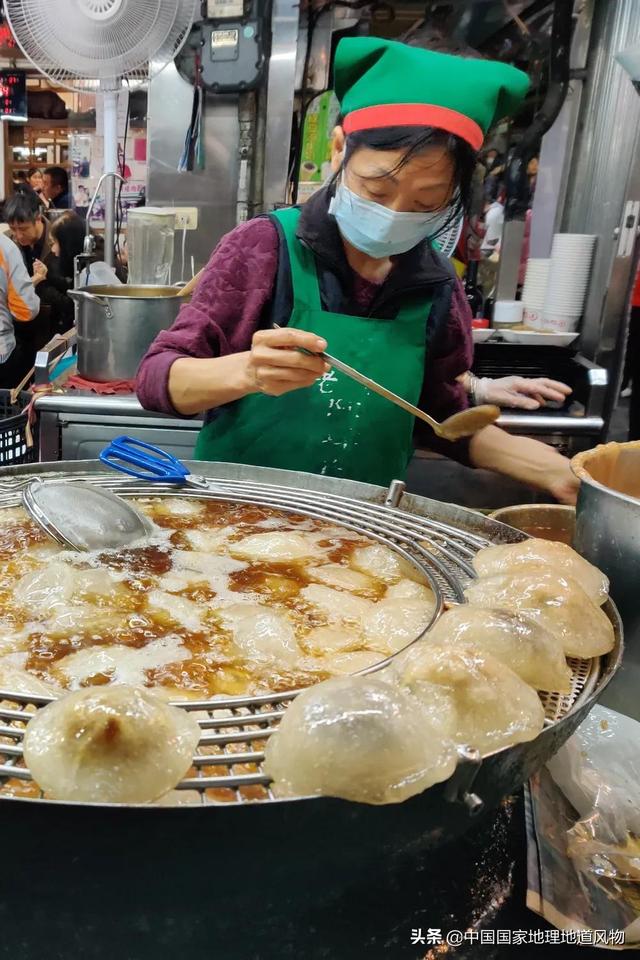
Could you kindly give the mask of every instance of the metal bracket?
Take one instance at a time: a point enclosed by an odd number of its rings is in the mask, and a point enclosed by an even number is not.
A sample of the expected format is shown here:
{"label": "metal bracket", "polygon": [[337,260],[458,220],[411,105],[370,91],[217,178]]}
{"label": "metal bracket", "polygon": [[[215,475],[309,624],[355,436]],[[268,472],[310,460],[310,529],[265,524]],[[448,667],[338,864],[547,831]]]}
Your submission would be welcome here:
{"label": "metal bracket", "polygon": [[626,201],[622,217],[622,221],[618,228],[618,234],[619,240],[617,252],[617,257],[630,257],[633,253],[638,225],[640,217],[640,201],[636,200],[628,200]]}
{"label": "metal bracket", "polygon": [[452,803],[461,803],[466,806],[470,816],[477,816],[484,808],[484,801],[475,793],[469,792],[480,769],[482,762],[481,754],[478,750],[465,746],[460,746],[457,751],[459,759],[456,769],[446,784],[444,791],[445,799]]}

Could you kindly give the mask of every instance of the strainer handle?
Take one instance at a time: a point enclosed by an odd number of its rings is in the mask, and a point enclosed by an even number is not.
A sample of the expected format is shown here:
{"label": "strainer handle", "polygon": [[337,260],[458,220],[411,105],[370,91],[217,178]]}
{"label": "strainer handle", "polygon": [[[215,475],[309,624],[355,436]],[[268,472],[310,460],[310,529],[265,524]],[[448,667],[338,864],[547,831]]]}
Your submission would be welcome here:
{"label": "strainer handle", "polygon": [[124,435],[116,438],[100,453],[99,460],[107,466],[125,474],[148,481],[184,483],[191,472],[174,456],[154,445]]}

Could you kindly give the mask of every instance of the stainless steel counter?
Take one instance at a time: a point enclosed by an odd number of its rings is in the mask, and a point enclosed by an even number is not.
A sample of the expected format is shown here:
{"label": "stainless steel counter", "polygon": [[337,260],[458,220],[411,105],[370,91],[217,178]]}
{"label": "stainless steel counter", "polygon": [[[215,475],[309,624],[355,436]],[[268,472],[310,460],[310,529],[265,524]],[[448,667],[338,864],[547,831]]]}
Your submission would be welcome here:
{"label": "stainless steel counter", "polygon": [[[202,421],[198,419],[185,419],[152,413],[143,409],[134,394],[110,396],[80,391],[69,391],[40,396],[35,402],[40,419],[40,459],[48,461],[96,458],[101,450],[116,436],[127,433],[159,446],[181,459],[190,459]],[[413,493],[443,501],[454,501],[471,508],[495,508],[541,498],[524,485],[487,471],[470,469],[426,451],[418,451],[410,467],[407,480],[408,487]],[[594,416],[574,418],[560,411],[547,410],[543,413],[519,414],[505,412],[498,423],[510,432],[547,438],[561,445],[563,436],[578,431],[586,447],[595,442],[602,427],[602,419]]]}
{"label": "stainless steel counter", "polygon": [[40,459],[44,461],[89,459],[96,458],[102,449],[115,437],[124,433],[133,434],[139,439],[161,446],[169,452],[181,458],[191,458],[197,434],[202,425],[202,420],[169,417],[144,410],[134,394],[118,395],[99,395],[86,391],[70,391],[66,393],[55,393],[39,397],[35,404],[40,420]]}
{"label": "stainless steel counter", "polygon": [[603,431],[604,421],[601,416],[571,416],[562,411],[549,410],[542,413],[526,413],[511,411],[505,411],[498,420],[498,425],[511,433],[523,435],[532,435],[569,434],[573,436],[597,436]]}
{"label": "stainless steel counter", "polygon": [[[170,429],[183,432],[197,433],[202,424],[201,420],[172,417],[147,411],[142,407],[134,394],[110,395],[97,395],[90,391],[74,391],[41,396],[36,401],[36,407],[44,424],[44,431],[47,435],[52,416],[59,417],[61,424],[67,425],[69,421],[82,417],[85,423],[125,418],[129,421],[142,421],[146,425],[153,423],[152,429]],[[570,416],[564,411],[547,410],[531,413],[504,411],[497,424],[509,432],[525,435],[576,433],[587,436],[597,436],[604,426],[600,416]],[[44,451],[41,459],[77,459],[69,456],[53,456],[52,438],[46,438],[46,457]]]}
{"label": "stainless steel counter", "polygon": [[194,420],[183,421],[183,418],[171,417],[146,410],[140,404],[135,394],[101,395],[96,394],[91,391],[70,390],[66,392],[57,392],[38,397],[36,401],[36,407],[40,412],[53,411],[74,414],[81,413],[102,416],[110,415],[149,418],[194,423]]}

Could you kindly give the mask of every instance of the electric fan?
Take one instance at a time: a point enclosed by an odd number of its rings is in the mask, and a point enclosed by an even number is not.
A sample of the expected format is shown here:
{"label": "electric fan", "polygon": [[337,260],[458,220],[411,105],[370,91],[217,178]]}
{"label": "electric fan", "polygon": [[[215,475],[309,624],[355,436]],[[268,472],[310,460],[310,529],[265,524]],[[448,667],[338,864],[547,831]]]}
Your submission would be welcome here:
{"label": "electric fan", "polygon": [[184,44],[194,20],[199,0],[5,0],[4,9],[12,31],[21,49],[34,66],[54,83],[76,91],[95,91],[104,97],[104,170],[109,188],[105,200],[105,257],[111,263],[114,244],[115,210],[115,177],[118,168],[117,145],[117,97],[124,84],[130,87],[145,83],[171,62]]}

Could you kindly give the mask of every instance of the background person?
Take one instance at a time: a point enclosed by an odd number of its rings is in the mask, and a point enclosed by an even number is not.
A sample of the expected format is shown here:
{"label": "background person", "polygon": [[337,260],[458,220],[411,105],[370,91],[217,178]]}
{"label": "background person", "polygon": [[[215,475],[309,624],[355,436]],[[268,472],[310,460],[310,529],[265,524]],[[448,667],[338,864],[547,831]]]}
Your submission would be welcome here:
{"label": "background person", "polygon": [[13,323],[27,327],[37,315],[40,309],[40,303],[19,251],[14,242],[0,234],[0,388],[11,389],[18,385],[33,365],[35,358],[35,350],[30,349],[26,340],[20,341],[16,337]]}
{"label": "background person", "polygon": [[29,275],[33,275],[33,265],[36,259],[46,264],[51,253],[51,240],[49,235],[50,225],[34,192],[30,190],[29,193],[18,193],[9,198],[4,205],[4,218],[11,229],[13,238],[20,248]]}
{"label": "background person", "polygon": [[42,196],[48,208],[63,209],[69,209],[73,206],[69,188],[69,180],[67,172],[64,168],[57,166],[52,166],[45,169],[43,173],[43,177]]}
{"label": "background person", "polygon": [[50,238],[52,255],[57,259],[57,268],[51,280],[52,289],[49,293],[49,302],[51,309],[51,325],[53,334],[67,332],[74,324],[74,304],[66,292],[74,287],[74,258],[82,252],[85,235],[85,223],[74,211],[67,211],[61,215],[50,225]]}
{"label": "background person", "polygon": [[20,251],[28,274],[37,285],[37,290],[40,301],[40,310],[37,317],[26,327],[21,326],[16,329],[18,338],[28,341],[25,345],[30,350],[40,350],[51,338],[53,330],[52,325],[52,302],[57,300],[57,288],[58,262],[52,251],[50,231],[51,227],[34,192],[29,187],[29,193],[16,193],[5,203],[4,212],[5,219],[11,229],[12,237]]}
{"label": "background person", "polygon": [[501,188],[497,196],[487,203],[485,210],[484,223],[485,231],[481,246],[481,253],[483,257],[490,258],[495,252],[499,257],[504,221],[504,215],[505,211],[504,202],[505,197],[504,190]]}
{"label": "background person", "polygon": [[27,173],[27,181],[36,194],[40,195],[42,193],[43,185],[43,175],[41,170],[37,167],[31,167]]}

